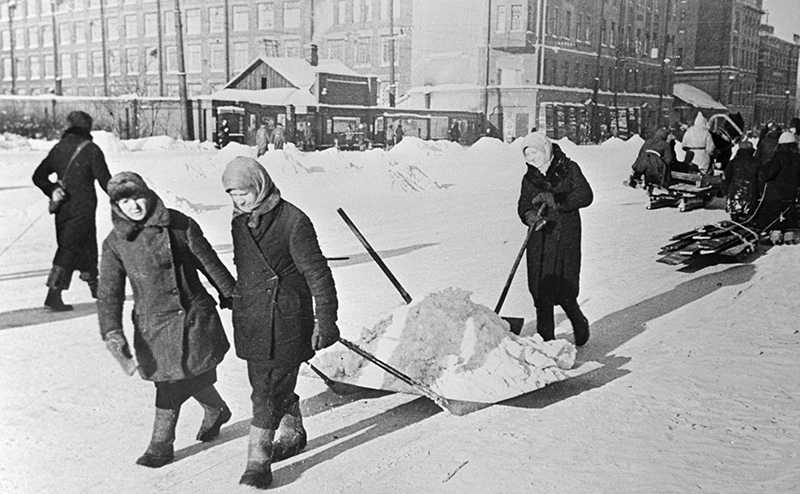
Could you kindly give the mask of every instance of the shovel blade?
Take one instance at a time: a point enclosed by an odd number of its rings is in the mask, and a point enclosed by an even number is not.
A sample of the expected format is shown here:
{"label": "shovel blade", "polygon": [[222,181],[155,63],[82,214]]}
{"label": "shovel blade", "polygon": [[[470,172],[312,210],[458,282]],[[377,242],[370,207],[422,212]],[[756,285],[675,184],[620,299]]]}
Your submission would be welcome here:
{"label": "shovel blade", "polygon": [[524,324],[524,318],[512,317],[502,317],[508,323],[510,327],[510,331],[514,334],[520,336],[522,328]]}

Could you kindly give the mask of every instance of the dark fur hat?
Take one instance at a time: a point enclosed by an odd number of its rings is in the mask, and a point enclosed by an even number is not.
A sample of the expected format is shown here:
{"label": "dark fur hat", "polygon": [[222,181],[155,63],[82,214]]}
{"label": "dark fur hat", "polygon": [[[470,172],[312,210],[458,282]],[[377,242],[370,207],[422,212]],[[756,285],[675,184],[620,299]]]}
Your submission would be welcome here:
{"label": "dark fur hat", "polygon": [[152,194],[151,190],[146,184],[141,176],[133,172],[121,172],[113,176],[109,181],[107,187],[108,194],[112,202],[116,202],[122,199],[148,197]]}

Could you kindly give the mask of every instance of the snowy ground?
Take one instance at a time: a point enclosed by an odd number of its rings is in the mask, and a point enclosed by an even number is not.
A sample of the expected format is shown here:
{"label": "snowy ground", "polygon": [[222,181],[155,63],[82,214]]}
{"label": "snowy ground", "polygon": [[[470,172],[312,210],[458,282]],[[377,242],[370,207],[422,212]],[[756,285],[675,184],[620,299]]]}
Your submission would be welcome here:
{"label": "snowy ground", "polygon": [[[562,145],[567,154],[580,163],[595,191],[595,203],[584,211],[583,265],[580,301],[591,322],[592,339],[577,354],[586,371],[574,378],[461,417],[449,416],[424,397],[377,392],[339,398],[314,377],[301,377],[299,388],[309,436],[309,447],[299,456],[273,466],[276,492],[361,493],[533,493],[699,493],[800,492],[800,358],[799,312],[800,247],[762,247],[747,262],[681,270],[654,262],[659,248],[672,235],[727,216],[719,207],[680,213],[675,209],[645,210],[645,193],[621,186],[642,141],[610,141],[599,146]],[[52,144],[1,136],[0,145],[0,493],[225,493],[247,491],[236,483],[244,467],[250,410],[246,366],[231,353],[219,368],[219,389],[235,413],[218,440],[206,445],[193,441],[203,413],[195,402],[184,405],[177,431],[177,461],[156,471],[133,464],[148,443],[153,417],[154,386],[123,374],[100,342],[93,302],[77,276],[64,299],[77,307],[73,313],[54,315],[42,310],[46,277],[55,248],[53,221],[46,213],[46,198],[29,182],[32,172]],[[261,159],[287,198],[310,214],[327,257],[349,256],[349,260],[331,262],[340,296],[340,325],[345,337],[356,337],[362,327],[372,325],[404,302],[336,213],[341,206],[384,259],[412,298],[451,286],[470,290],[474,301],[494,308],[526,230],[514,213],[523,166],[519,147],[485,139],[468,148],[408,139],[390,152],[271,152]],[[219,182],[224,165],[237,154],[255,155],[252,148],[232,145],[220,151],[164,138],[122,142],[107,134],[95,134],[113,171],[140,171],[168,204],[195,217],[231,269],[230,204]],[[532,321],[534,311],[521,267],[501,313]],[[110,230],[109,206],[101,199],[97,224],[102,237]],[[572,339],[568,321],[557,312],[559,337]],[[222,317],[230,332],[230,313]]]}

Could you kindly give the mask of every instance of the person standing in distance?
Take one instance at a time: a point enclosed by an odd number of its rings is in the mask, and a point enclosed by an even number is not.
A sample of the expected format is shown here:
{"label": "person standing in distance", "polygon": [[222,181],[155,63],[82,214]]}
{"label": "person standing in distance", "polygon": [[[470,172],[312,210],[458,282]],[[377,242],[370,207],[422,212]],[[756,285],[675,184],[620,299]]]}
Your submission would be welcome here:
{"label": "person standing in distance", "polygon": [[[98,254],[96,224],[97,197],[94,184],[96,180],[105,192],[110,175],[102,150],[94,143],[91,135],[92,117],[83,111],[72,111],[67,117],[68,127],[59,141],[51,150],[35,171],[32,178],[34,183],[51,201],[50,211],[55,214],[56,237],[58,246],[46,284],[48,291],[44,305],[54,311],[68,311],[74,308],[62,301],[62,291],[69,289],[73,271],[78,270],[82,280],[88,283],[93,298],[97,298],[98,266]],[[54,173],[58,178],[57,182],[51,182],[49,176]]]}
{"label": "person standing in distance", "polygon": [[562,152],[558,145],[552,144],[545,134],[536,132],[525,137],[522,144],[527,170],[522,180],[521,192],[518,202],[518,214],[523,223],[534,229],[530,237],[526,253],[528,284],[536,310],[537,331],[545,341],[555,339],[554,306],[560,305],[571,322],[576,346],[585,345],[589,338],[589,323],[578,305],[579,284],[581,264],[581,220],[579,209],[589,206],[593,200],[593,192],[579,166]]}
{"label": "person standing in distance", "polygon": [[253,158],[237,157],[228,164],[222,176],[223,185],[233,202],[232,236],[237,274],[236,294],[233,300],[234,341],[237,355],[247,362],[253,410],[246,469],[240,480],[242,484],[264,489],[272,483],[271,463],[296,454],[306,446],[306,432],[303,427],[298,395],[295,391],[300,364],[314,356],[315,352],[334,344],[340,338],[337,323],[338,300],[332,273],[321,251],[312,222],[300,209],[282,198],[279,190],[263,166]]}

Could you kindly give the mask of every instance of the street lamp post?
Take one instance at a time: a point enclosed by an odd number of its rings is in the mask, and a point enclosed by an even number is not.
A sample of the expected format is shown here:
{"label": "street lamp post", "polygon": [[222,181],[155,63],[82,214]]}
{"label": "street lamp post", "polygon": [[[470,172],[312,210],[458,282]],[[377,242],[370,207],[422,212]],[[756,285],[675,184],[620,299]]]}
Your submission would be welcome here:
{"label": "street lamp post", "polygon": [[594,143],[599,143],[600,139],[598,103],[601,65],[602,46],[604,27],[604,14],[605,0],[601,0],[600,13],[598,23],[597,55],[596,62],[594,82],[592,97],[591,120],[591,138]]}
{"label": "street lamp post", "polygon": [[192,113],[189,100],[188,101],[185,61],[182,23],[180,3],[179,0],[175,0],[174,12],[176,35],[178,75],[180,104],[182,121],[183,137],[186,140],[194,140],[194,131],[192,121]]}
{"label": "street lamp post", "polygon": [[17,71],[15,53],[15,39],[13,23],[16,7],[16,0],[9,0],[8,4],[10,39],[11,76],[11,94],[16,94],[16,87]]}
{"label": "street lamp post", "polygon": [[54,91],[55,95],[62,95],[62,80],[60,70],[60,65],[58,49],[57,25],[55,16],[56,12],[56,0],[51,0],[51,5],[53,40],[53,49],[54,71]]}
{"label": "street lamp post", "polygon": [[791,91],[788,88],[785,92],[784,116],[783,120],[786,127],[788,128],[789,122],[789,112],[788,110]]}

